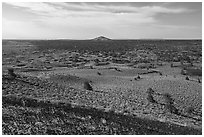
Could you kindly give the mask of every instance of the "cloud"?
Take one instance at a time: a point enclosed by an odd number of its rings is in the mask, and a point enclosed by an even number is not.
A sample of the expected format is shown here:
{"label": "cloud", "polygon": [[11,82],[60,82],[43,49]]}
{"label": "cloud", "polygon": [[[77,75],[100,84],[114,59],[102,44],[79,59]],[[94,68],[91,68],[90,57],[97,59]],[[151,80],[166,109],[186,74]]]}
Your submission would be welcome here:
{"label": "cloud", "polygon": [[188,9],[182,8],[171,8],[159,6],[147,6],[137,7],[129,5],[104,5],[96,3],[97,4],[81,3],[64,3],[60,2],[50,3],[28,2],[22,3],[19,2],[15,3],[6,3],[17,7],[19,7],[24,8],[29,11],[38,14],[50,16],[63,16],[70,15],[70,13],[81,14],[83,15],[82,11],[89,13],[93,12],[94,13],[100,13],[102,12],[115,14],[120,13],[133,13],[137,14],[154,15],[160,13],[172,13],[176,14],[177,13],[181,13],[189,11]]}
{"label": "cloud", "polygon": [[[162,33],[163,34],[167,35],[171,33],[173,37],[173,32],[182,33],[177,30],[181,30],[186,33],[185,29],[190,31],[187,26],[183,27],[180,25],[162,24],[160,18],[156,15],[163,14],[180,14],[190,12],[192,11],[190,9],[178,7],[176,8],[172,7],[168,7],[168,4],[145,4],[137,6],[138,5],[127,3],[118,3],[120,4],[108,3],[104,4],[98,3],[65,3],[59,2],[51,3],[45,2],[41,3],[37,2],[27,2],[21,3],[17,3],[5,3],[11,6],[9,7],[15,8],[19,8],[23,11],[27,13],[37,14],[37,18],[24,22],[21,19],[11,20],[3,16],[3,37],[9,36],[24,37],[22,36],[31,37],[36,37],[41,38],[52,37],[50,38],[59,37],[68,37],[73,38],[94,37],[98,35],[108,35],[118,37],[125,37],[129,36],[133,38],[139,36],[145,37],[158,36],[163,37]],[[18,15],[16,12],[13,16]]]}
{"label": "cloud", "polygon": [[31,11],[46,12],[52,12],[56,10],[56,8],[54,7],[52,7],[45,3],[31,2],[23,2],[25,3],[19,2],[10,2],[12,3],[7,3],[5,4],[9,4],[17,7],[24,8]]}
{"label": "cloud", "polygon": [[172,13],[174,14],[179,13],[186,12],[189,10],[182,8],[176,8],[176,9],[159,6],[160,5],[154,6],[155,5],[149,6],[143,6],[139,7],[133,6],[129,4],[120,4],[116,5],[110,4],[111,5],[105,4],[107,5],[96,3],[65,3],[59,2],[51,3],[27,2],[22,3],[18,2],[16,3],[6,3],[19,8],[24,8],[24,10],[34,13],[40,16],[40,22],[43,22],[48,24],[65,25],[80,24],[82,21],[85,26],[85,24],[94,26],[95,25],[100,24],[98,23],[99,21],[101,25],[106,25],[110,24],[115,25],[124,25],[147,23],[155,23],[159,21],[154,16],[160,13]]}
{"label": "cloud", "polygon": [[23,2],[25,3],[19,2],[14,2],[10,3],[5,3],[11,5],[17,8],[22,8],[20,9],[24,8],[24,10],[40,15],[45,16],[58,16],[63,15],[67,13],[68,13],[68,11],[63,9],[62,7],[58,6],[54,6],[48,3],[31,2]]}

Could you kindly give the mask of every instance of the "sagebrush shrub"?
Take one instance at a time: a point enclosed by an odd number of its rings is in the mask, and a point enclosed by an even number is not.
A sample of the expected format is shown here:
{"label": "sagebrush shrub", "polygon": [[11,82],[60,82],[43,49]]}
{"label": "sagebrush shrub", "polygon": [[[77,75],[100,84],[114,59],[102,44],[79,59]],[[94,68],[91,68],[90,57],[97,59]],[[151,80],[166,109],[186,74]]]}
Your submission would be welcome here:
{"label": "sagebrush shrub", "polygon": [[154,98],[152,94],[148,94],[147,96],[147,100],[151,103],[156,103],[156,100],[155,102]]}
{"label": "sagebrush shrub", "polygon": [[160,72],[159,73],[161,76],[164,75]]}
{"label": "sagebrush shrub", "polygon": [[103,75],[99,72],[97,72],[98,75]]}
{"label": "sagebrush shrub", "polygon": [[165,100],[165,105],[164,105],[166,109],[167,110],[171,113],[178,114],[179,114],[179,113],[178,109],[174,106],[174,100],[170,94],[168,93],[164,93],[163,96]]}
{"label": "sagebrush shrub", "polygon": [[154,92],[154,90],[152,88],[148,88],[147,91],[148,94],[153,94]]}
{"label": "sagebrush shrub", "polygon": [[198,79],[198,83],[201,83],[201,81],[199,77]]}
{"label": "sagebrush shrub", "polygon": [[151,103],[156,103],[156,101],[154,99],[153,95],[152,95],[154,92],[152,88],[148,88],[147,91],[147,100]]}
{"label": "sagebrush shrub", "polygon": [[171,113],[175,114],[179,114],[179,112],[177,108],[172,104],[165,104],[165,106],[166,110],[167,110]]}
{"label": "sagebrush shrub", "polygon": [[173,98],[172,97],[169,93],[164,93],[163,96],[165,100],[165,103],[168,104],[173,104],[174,102]]}
{"label": "sagebrush shrub", "polygon": [[84,84],[84,89],[89,90],[93,90],[92,86],[90,85],[88,81],[85,81]]}
{"label": "sagebrush shrub", "polygon": [[185,75],[184,69],[182,69],[181,72],[182,75]]}
{"label": "sagebrush shrub", "polygon": [[194,108],[192,107],[188,107],[186,110],[186,111],[188,114],[192,114],[194,112]]}
{"label": "sagebrush shrub", "polygon": [[13,68],[9,68],[8,70],[8,74],[13,77],[16,77],[16,73],[15,75],[14,70]]}

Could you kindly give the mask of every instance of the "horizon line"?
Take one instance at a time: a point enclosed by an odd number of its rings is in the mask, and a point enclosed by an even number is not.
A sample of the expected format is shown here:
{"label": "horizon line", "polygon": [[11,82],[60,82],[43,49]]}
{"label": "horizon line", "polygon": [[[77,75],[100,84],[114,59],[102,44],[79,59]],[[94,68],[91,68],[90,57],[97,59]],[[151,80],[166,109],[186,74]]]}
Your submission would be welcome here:
{"label": "horizon line", "polygon": [[[109,38],[107,39],[113,40],[202,40],[202,38],[134,38],[136,39],[130,38],[128,38],[124,39],[126,38],[117,39],[119,38],[115,39]],[[96,38],[79,39],[62,38],[46,38],[40,39],[42,38],[2,38],[2,40],[93,40]],[[95,37],[97,38],[99,37]],[[106,40],[108,41],[110,40]]]}

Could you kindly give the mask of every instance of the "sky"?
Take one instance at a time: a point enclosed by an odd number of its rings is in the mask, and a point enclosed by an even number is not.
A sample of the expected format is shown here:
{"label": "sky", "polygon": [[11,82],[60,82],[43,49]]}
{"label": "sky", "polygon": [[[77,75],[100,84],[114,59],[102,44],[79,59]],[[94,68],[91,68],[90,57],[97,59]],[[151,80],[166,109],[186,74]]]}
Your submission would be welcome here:
{"label": "sky", "polygon": [[132,2],[128,3],[124,2],[95,2],[90,3],[82,2],[69,3],[61,2],[18,2],[9,2],[11,3],[2,2],[2,33],[3,39],[88,39],[103,36],[114,39],[168,39],[202,39],[202,2],[185,2],[181,3],[175,2],[164,3],[152,2]]}

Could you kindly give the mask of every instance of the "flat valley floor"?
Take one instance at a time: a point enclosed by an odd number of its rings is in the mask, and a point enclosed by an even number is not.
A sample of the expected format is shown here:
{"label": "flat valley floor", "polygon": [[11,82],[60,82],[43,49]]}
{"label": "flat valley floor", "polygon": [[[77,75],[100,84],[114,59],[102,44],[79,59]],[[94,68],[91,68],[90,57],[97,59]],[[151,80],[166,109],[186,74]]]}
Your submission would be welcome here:
{"label": "flat valley floor", "polygon": [[[74,135],[79,134],[104,134],[108,135],[117,134],[155,134],[202,134],[202,75],[195,75],[181,74],[184,64],[178,61],[151,61],[151,63],[136,63],[133,65],[130,63],[120,63],[112,61],[96,61],[96,59],[100,60],[103,56],[83,53],[67,50],[62,53],[61,50],[40,51],[33,45],[28,42],[17,41],[7,41],[7,44],[3,43],[2,86],[2,130],[3,134],[70,134]],[[165,94],[169,94],[173,100],[173,105],[178,111],[178,113],[173,113],[166,108]],[[202,65],[200,61],[194,61],[193,66],[185,68],[184,70],[188,70],[193,68],[200,69]],[[79,66],[73,61],[73,56],[86,58],[86,61],[79,61]],[[148,100],[148,90],[151,88],[154,92],[152,95],[154,103]],[[144,52],[152,57],[157,56],[150,50]],[[85,82],[88,82],[92,89],[88,91],[85,87]],[[8,71],[12,68],[16,76],[14,78]],[[69,61],[66,56],[72,56]],[[68,61],[69,64],[63,63]]]}

